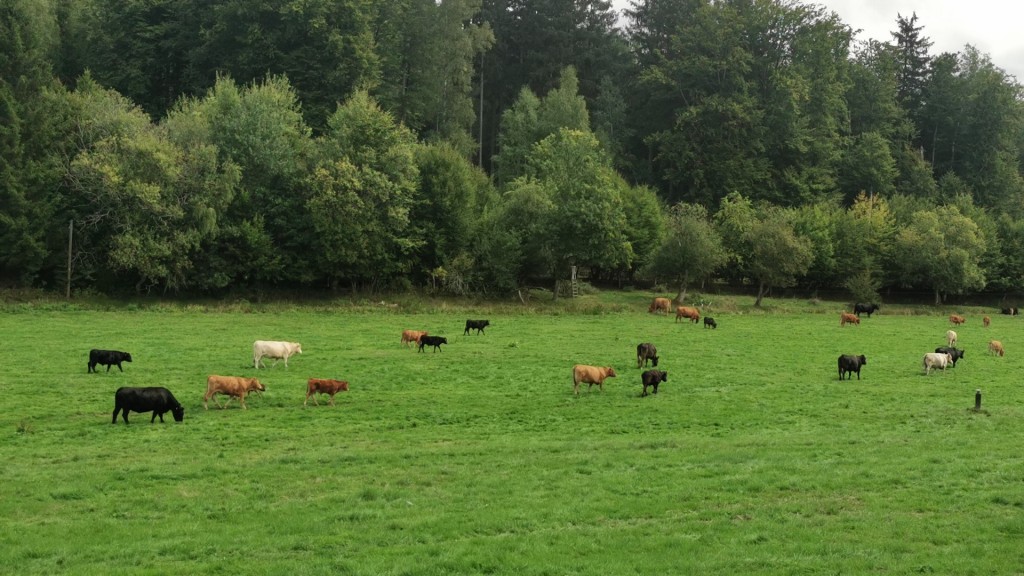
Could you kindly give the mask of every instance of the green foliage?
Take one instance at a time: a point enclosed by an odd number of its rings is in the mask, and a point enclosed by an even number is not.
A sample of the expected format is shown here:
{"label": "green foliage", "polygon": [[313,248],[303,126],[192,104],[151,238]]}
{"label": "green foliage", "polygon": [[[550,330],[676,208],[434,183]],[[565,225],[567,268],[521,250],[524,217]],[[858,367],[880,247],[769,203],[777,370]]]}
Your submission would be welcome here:
{"label": "green foliage", "polygon": [[771,288],[793,286],[798,278],[807,272],[814,259],[813,245],[808,238],[797,235],[792,224],[792,216],[785,211],[773,209],[754,222],[744,235],[744,241],[751,249],[747,263],[750,277],[759,284],[757,300],[754,306],[760,306],[762,299]]}
{"label": "green foliage", "polygon": [[307,206],[312,217],[322,273],[334,280],[347,279],[354,285],[361,282],[377,288],[385,286],[410,270],[411,256],[422,244],[420,233],[409,222],[416,196],[418,171],[415,160],[415,139],[410,131],[381,109],[365,91],[359,91],[336,110],[328,121],[330,130],[318,143],[322,160],[308,183],[311,193]]}
{"label": "green foliage", "polygon": [[899,282],[903,285],[930,289],[934,291],[936,304],[940,304],[946,295],[959,294],[983,288],[986,284],[985,273],[979,263],[986,249],[987,243],[984,235],[975,223],[954,206],[943,206],[933,210],[922,210],[915,212],[908,226],[900,229],[896,236],[893,248],[896,271]]}
{"label": "green foliage", "polygon": [[889,196],[895,191],[895,183],[898,173],[895,160],[890,150],[888,141],[878,132],[867,132],[854,137],[844,154],[839,172],[843,192],[846,199],[851,200],[861,193]]}
{"label": "green foliage", "polygon": [[690,283],[703,280],[711,276],[725,263],[727,255],[720,237],[710,221],[706,211],[702,206],[681,203],[671,207],[667,221],[667,233],[651,259],[649,270],[656,278],[674,281],[679,287],[679,295],[676,299],[681,302]]}

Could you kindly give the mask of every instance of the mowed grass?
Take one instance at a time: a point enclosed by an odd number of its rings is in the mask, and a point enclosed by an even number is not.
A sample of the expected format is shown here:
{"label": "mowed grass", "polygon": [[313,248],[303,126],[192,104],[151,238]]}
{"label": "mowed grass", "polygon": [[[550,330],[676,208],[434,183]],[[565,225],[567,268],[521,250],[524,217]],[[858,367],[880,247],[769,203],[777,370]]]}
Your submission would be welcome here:
{"label": "mowed grass", "polygon": [[[610,314],[358,311],[300,308],[250,313],[161,308],[126,311],[48,311],[22,307],[0,316],[5,353],[0,368],[0,573],[11,574],[918,574],[1021,574],[1024,570],[1024,320],[995,315],[987,330],[976,313],[958,331],[967,357],[947,373],[924,376],[920,357],[944,342],[947,314],[881,314],[841,329],[835,313],[716,313],[717,331],[646,313],[646,296],[634,294],[635,311]],[[121,386],[167,386],[187,408],[184,423],[149,424],[150,414],[130,414],[131,425],[110,425],[114,391]],[[208,374],[257,375],[269,390],[248,400],[249,409],[201,407]],[[657,396],[642,397],[634,347],[645,340],[657,345],[669,377]],[[258,374],[250,365],[254,339],[299,340],[305,353]],[[352,390],[337,395],[337,406],[302,407],[307,377],[347,378]],[[614,366],[619,376],[574,398],[570,368],[576,363]],[[91,347],[129,350],[135,359],[122,372],[85,373]],[[450,339],[441,353],[418,353],[399,344],[401,329],[423,329]],[[835,358],[843,352],[868,356],[860,380],[839,382]],[[484,336],[461,334],[466,317],[492,320]],[[988,339],[1001,339],[1008,352],[1002,359],[985,353]],[[984,392],[983,413],[973,412],[975,388]]]}

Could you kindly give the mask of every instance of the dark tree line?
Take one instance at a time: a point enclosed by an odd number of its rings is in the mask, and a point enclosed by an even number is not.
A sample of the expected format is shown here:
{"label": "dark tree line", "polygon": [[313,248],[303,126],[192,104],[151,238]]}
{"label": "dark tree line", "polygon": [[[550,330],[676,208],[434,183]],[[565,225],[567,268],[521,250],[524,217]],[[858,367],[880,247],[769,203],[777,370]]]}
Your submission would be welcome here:
{"label": "dark tree line", "polygon": [[0,282],[14,286],[63,287],[69,230],[73,225],[72,282],[75,289],[217,294],[277,287],[371,289],[423,287],[451,293],[510,292],[526,284],[562,279],[575,264],[593,279],[665,281],[680,290],[711,277],[755,284],[761,297],[773,287],[844,288],[867,299],[884,287],[917,287],[943,296],[981,290],[1019,291],[1024,275],[1021,93],[1017,81],[971,45],[958,53],[935,54],[916,15],[897,15],[891,38],[855,43],[849,26],[822,6],[790,0],[636,0],[619,16],[607,0],[145,0],[10,0],[0,9]]}

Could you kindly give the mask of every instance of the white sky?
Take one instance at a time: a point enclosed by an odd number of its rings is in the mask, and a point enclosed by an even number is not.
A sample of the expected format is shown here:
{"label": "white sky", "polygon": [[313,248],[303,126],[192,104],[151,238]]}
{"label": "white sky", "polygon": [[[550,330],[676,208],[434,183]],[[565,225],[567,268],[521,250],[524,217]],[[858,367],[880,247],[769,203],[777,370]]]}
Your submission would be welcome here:
{"label": "white sky", "polygon": [[[990,57],[994,64],[1017,77],[1024,84],[1024,3],[1019,0],[817,0],[804,2],[822,5],[838,14],[841,20],[855,30],[862,30],[857,36],[858,40],[876,39],[882,41],[892,41],[890,33],[896,29],[897,13],[909,18],[916,11],[918,25],[923,27],[922,34],[933,42],[930,53],[934,56],[944,52],[961,52],[966,44],[971,44]],[[614,9],[620,10],[629,6],[629,0],[613,0]]]}

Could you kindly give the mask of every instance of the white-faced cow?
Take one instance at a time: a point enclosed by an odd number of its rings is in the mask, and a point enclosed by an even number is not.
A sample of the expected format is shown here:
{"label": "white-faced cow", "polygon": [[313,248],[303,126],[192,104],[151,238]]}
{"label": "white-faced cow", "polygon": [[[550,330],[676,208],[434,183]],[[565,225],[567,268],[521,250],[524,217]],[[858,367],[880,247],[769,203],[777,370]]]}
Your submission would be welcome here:
{"label": "white-faced cow", "polygon": [[258,369],[262,365],[265,369],[266,367],[262,360],[264,358],[270,358],[275,360],[271,367],[276,366],[277,361],[284,360],[286,369],[288,365],[288,358],[293,355],[302,353],[301,345],[295,342],[273,341],[268,341],[256,340],[253,345],[253,360],[255,368]]}
{"label": "white-faced cow", "polygon": [[941,369],[944,373],[948,366],[952,365],[952,359],[949,353],[925,353],[923,360],[923,366],[927,375],[930,374],[931,369]]}

